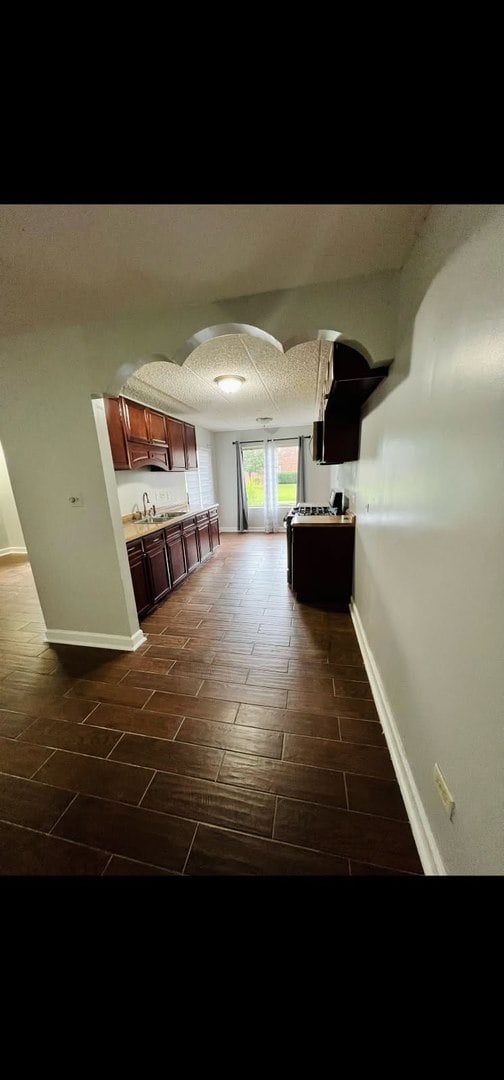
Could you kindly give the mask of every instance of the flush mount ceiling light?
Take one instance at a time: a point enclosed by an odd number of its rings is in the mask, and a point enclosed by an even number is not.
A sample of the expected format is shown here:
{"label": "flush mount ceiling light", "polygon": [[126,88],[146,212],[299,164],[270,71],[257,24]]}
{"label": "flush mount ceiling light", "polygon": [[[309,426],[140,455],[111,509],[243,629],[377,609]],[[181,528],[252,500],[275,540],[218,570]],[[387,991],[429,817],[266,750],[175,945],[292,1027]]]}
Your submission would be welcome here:
{"label": "flush mount ceiling light", "polygon": [[238,376],[223,375],[215,378],[214,381],[218,386],[222,390],[226,393],[234,393],[240,390],[245,381],[245,378]]}

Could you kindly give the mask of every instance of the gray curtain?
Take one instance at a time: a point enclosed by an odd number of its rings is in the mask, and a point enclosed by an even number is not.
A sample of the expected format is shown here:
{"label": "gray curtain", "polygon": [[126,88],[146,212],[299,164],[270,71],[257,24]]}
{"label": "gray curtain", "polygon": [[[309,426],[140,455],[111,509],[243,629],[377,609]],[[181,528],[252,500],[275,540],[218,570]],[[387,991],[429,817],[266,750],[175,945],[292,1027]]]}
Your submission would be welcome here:
{"label": "gray curtain", "polygon": [[298,463],[297,484],[296,499],[297,503],[306,502],[305,466],[304,445],[305,441],[304,437],[300,436],[298,440]]}
{"label": "gray curtain", "polygon": [[248,531],[248,508],[243,466],[243,462],[242,449],[240,443],[236,442],[235,446],[236,452],[237,488],[238,532]]}

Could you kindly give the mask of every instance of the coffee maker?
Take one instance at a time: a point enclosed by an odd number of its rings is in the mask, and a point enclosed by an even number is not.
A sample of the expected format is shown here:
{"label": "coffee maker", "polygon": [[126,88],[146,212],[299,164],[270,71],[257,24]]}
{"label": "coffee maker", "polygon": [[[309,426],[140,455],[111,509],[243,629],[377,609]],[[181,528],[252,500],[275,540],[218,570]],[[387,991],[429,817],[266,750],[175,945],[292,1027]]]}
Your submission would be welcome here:
{"label": "coffee maker", "polygon": [[336,514],[340,515],[343,514],[344,493],[336,491],[335,489],[331,489],[329,497],[329,506],[335,509]]}

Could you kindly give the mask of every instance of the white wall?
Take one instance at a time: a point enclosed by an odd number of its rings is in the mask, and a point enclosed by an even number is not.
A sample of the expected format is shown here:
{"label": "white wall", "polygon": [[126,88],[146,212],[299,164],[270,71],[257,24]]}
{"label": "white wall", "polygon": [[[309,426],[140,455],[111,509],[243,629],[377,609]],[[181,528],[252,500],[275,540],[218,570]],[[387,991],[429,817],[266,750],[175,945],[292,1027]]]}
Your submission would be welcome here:
{"label": "white wall", "polygon": [[147,469],[142,469],[131,472],[123,471],[115,472],[120,507],[122,516],[133,513],[138,510],[143,511],[143,501],[142,496],[144,491],[148,493],[151,504],[159,508],[163,508],[181,503],[186,503],[186,492],[185,473],[167,473],[160,471],[153,472]]}
{"label": "white wall", "polygon": [[5,554],[11,552],[25,552],[26,547],[16,506],[3,449],[0,443],[0,554]]}
{"label": "white wall", "polygon": [[[131,579],[126,577],[127,563],[125,550],[119,553],[97,433],[86,367],[71,328],[1,341],[0,365],[8,374],[8,395],[0,397],[0,431],[26,544],[45,621],[52,640],[76,640],[88,644],[104,643],[111,647],[132,648],[138,629]],[[83,505],[75,508],[69,500],[79,494]],[[108,462],[113,480],[112,458],[108,447]]]}
{"label": "white wall", "polygon": [[[230,431],[214,433],[215,452],[214,457],[216,496],[219,502],[219,521],[222,529],[236,531],[237,527],[236,470],[236,453],[233,441],[257,440],[262,438],[262,428],[258,433],[257,429],[246,431]],[[306,480],[306,501],[313,502],[327,503],[330,489],[330,468],[312,462],[308,442],[305,446]],[[274,439],[311,435],[311,426],[291,426],[284,428],[278,428],[273,435]],[[249,528],[263,529],[263,509],[249,508]]]}
{"label": "white wall", "polygon": [[[187,474],[183,472],[166,473],[161,470],[155,471],[148,469],[142,469],[131,472],[121,471],[115,472],[121,516],[134,513],[138,510],[143,511],[143,491],[147,492],[151,503],[160,509],[186,502],[187,496]],[[213,443],[213,433],[201,427],[196,426],[196,439],[197,447],[207,447],[212,449]],[[198,470],[191,470],[192,475]]]}
{"label": "white wall", "polygon": [[[389,376],[369,402],[363,425],[359,467],[344,466],[331,472],[355,487],[357,503],[355,598],[357,609],[432,833],[433,843],[449,875],[504,874],[504,847],[502,813],[504,743],[502,726],[504,597],[502,560],[504,468],[504,207],[454,206],[433,208],[401,277],[396,361]],[[457,804],[452,821],[447,817],[433,783],[433,763],[438,762]]]}

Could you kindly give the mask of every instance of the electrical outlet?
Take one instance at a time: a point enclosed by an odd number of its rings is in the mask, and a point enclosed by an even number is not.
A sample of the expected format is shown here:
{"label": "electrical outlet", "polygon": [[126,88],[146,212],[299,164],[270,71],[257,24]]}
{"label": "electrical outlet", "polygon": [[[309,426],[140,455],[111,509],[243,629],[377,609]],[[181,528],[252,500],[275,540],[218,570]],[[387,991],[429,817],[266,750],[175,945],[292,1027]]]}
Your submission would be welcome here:
{"label": "electrical outlet", "polygon": [[76,494],[78,495],[73,495],[69,496],[69,502],[71,506],[75,508],[79,507],[83,507],[84,503],[83,498],[81,494]]}
{"label": "electrical outlet", "polygon": [[455,802],[438,765],[434,764],[434,780],[440,797],[444,807],[451,821],[455,806]]}

